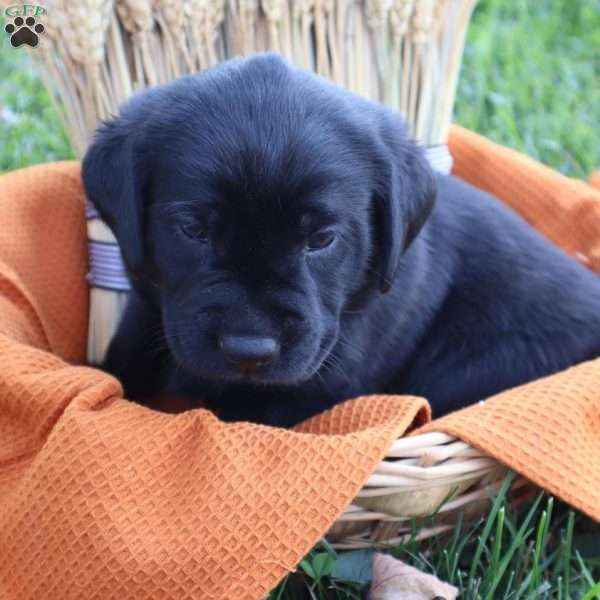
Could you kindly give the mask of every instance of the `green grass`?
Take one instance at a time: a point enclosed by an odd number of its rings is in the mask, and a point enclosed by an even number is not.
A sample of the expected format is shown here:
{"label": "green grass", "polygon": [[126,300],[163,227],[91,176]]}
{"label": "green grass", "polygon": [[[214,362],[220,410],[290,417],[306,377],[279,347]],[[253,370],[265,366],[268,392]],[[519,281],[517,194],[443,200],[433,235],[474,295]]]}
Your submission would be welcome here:
{"label": "green grass", "polygon": [[[508,477],[498,495],[490,501],[490,509],[485,519],[467,525],[460,521],[450,534],[419,543],[412,540],[405,544],[383,550],[398,558],[457,587],[460,600],[600,600],[600,527],[542,493],[529,505],[519,510],[512,510],[506,496],[512,479]],[[337,553],[324,542],[301,562],[297,571],[284,579],[270,595],[268,600],[293,600],[306,598],[339,600],[363,598],[369,586],[372,550]],[[422,524],[413,528],[416,533]]]}
{"label": "green grass", "polygon": [[587,177],[593,169],[600,167],[600,0],[481,0],[470,28],[456,106],[456,121],[489,137],[498,142],[520,150],[566,174],[578,177]]}
{"label": "green grass", "polygon": [[41,80],[34,69],[26,52],[22,47],[17,49],[11,47],[1,27],[0,35],[0,172],[43,162],[74,158],[73,153],[58,114],[50,100]]}
{"label": "green grass", "polygon": [[[480,0],[470,28],[456,106],[456,121],[496,141],[519,150],[573,177],[587,177],[593,169],[600,168],[600,0]],[[600,529],[587,519],[544,496],[524,512],[512,511],[501,494],[495,501],[487,519],[477,524],[459,524],[450,537],[419,544],[413,542],[389,550],[396,556],[459,587],[462,600],[513,599],[600,600]],[[0,172],[49,160],[74,157],[59,118],[24,50],[11,48],[5,35],[0,44]],[[269,597],[274,600],[301,598],[360,598],[367,584],[351,580],[368,571],[371,556],[367,553],[337,555],[328,547],[318,547]]]}

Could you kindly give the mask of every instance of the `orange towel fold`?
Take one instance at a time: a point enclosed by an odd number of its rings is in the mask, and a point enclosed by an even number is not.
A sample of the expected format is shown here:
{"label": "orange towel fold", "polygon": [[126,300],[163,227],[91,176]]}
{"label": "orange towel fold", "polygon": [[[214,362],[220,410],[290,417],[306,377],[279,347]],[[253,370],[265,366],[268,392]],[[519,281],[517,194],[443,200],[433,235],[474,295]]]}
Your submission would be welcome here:
{"label": "orange towel fold", "polygon": [[[397,396],[370,396],[349,401],[291,431],[246,424],[223,424],[202,408],[172,416],[123,400],[121,384],[109,375],[83,365],[88,305],[83,197],[77,162],[66,162],[29,168],[0,177],[0,557],[0,597],[7,600],[49,598],[124,599],[261,598],[300,560],[350,502],[395,438],[418,426],[452,433],[483,449],[600,521],[600,362],[592,362],[508,392],[486,402],[429,424],[429,408],[423,399]],[[456,127],[451,142],[457,174],[502,197],[556,242],[600,271],[600,192]]]}

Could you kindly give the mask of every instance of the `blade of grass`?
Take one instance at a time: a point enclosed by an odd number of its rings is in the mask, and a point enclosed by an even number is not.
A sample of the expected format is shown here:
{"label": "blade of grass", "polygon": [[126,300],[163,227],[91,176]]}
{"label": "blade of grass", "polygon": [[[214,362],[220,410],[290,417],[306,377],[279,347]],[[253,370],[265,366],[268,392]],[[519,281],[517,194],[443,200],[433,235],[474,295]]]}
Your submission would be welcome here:
{"label": "blade of grass", "polygon": [[539,522],[533,558],[533,569],[528,591],[530,595],[533,594],[533,591],[539,589],[541,582],[540,562],[542,553],[546,545],[548,528],[551,521],[551,517],[553,505],[553,499],[551,496],[548,500],[547,509],[543,511]]}
{"label": "blade of grass", "polygon": [[581,600],[594,600],[594,598],[600,598],[600,582],[599,582],[591,588],[584,596]]}
{"label": "blade of grass", "polygon": [[505,508],[501,507],[497,515],[497,523],[490,567],[488,572],[493,573],[497,571],[500,559],[500,556],[502,548],[502,541],[504,529],[505,513]]}
{"label": "blade of grass", "polygon": [[320,544],[323,548],[332,558],[337,559],[338,556],[336,551],[333,547],[327,540],[325,537],[320,540]]}
{"label": "blade of grass", "polygon": [[281,600],[282,598],[288,582],[289,575],[286,575],[282,580],[278,586],[275,593],[276,594],[271,597],[271,600]]}
{"label": "blade of grass", "polygon": [[557,600],[562,600],[563,598],[563,583],[562,578],[560,575],[557,579]]}
{"label": "blade of grass", "polygon": [[[460,513],[452,534],[452,538],[450,544],[444,549],[442,554],[446,569],[446,581],[453,581],[456,568],[458,561],[458,550],[460,537],[463,527],[463,514]],[[450,556],[453,556],[452,561],[450,561]]]}
{"label": "blade of grass", "polygon": [[583,559],[578,551],[576,551],[576,559],[584,577],[588,585],[595,586],[597,582],[594,579],[585,563]]}
{"label": "blade of grass", "polygon": [[572,552],[573,536],[575,516],[574,511],[569,511],[567,523],[566,537],[564,546],[564,553],[562,557],[563,565],[563,571],[565,590],[565,598],[571,598],[571,572]]}
{"label": "blade of grass", "polygon": [[453,568],[453,572],[457,571],[460,560],[464,553],[466,546],[473,541],[475,533],[484,523],[484,519],[479,519],[471,528],[467,535],[461,536],[461,540],[455,550],[455,554],[452,566]]}
{"label": "blade of grass", "polygon": [[470,581],[475,579],[475,574],[479,565],[481,558],[483,552],[494,523],[498,512],[502,506],[506,498],[507,493],[515,478],[515,474],[511,472],[505,478],[492,505],[490,512],[486,521],[481,535],[479,539],[469,574]]}
{"label": "blade of grass", "polygon": [[508,600],[513,592],[511,591],[513,583],[515,576],[515,572],[516,571],[512,570],[509,575],[509,577],[504,593],[504,600]]}
{"label": "blade of grass", "polygon": [[509,548],[503,557],[497,571],[494,575],[494,579],[485,596],[486,600],[493,600],[496,589],[500,583],[516,551],[527,539],[531,534],[533,530],[528,528],[537,511],[539,505],[543,497],[543,493],[540,493],[530,509]]}

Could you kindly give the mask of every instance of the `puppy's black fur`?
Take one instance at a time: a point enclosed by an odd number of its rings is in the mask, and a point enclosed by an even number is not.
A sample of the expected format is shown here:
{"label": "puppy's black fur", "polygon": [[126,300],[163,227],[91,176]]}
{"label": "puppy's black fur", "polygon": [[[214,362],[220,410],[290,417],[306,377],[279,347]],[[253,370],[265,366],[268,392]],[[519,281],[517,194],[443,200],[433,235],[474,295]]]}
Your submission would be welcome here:
{"label": "puppy's black fur", "polygon": [[[268,54],[236,60],[136,95],[116,119],[101,125],[83,163],[83,180],[89,197],[117,236],[134,289],[104,367],[122,379],[127,396],[144,403],[161,390],[208,402],[225,420],[241,419],[288,426],[350,397],[377,392],[408,393],[427,396],[437,416],[506,389],[600,354],[600,279],[556,248],[497,200],[452,176],[435,176],[396,114]],[[268,364],[233,364],[224,357],[222,340],[229,335],[273,340],[279,351]]]}

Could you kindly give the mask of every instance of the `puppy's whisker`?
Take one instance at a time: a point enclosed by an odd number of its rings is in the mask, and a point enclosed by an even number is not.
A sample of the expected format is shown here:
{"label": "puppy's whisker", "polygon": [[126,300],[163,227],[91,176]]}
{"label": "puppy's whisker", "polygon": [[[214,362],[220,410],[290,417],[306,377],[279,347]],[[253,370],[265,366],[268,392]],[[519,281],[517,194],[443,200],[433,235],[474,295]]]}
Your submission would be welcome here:
{"label": "puppy's whisker", "polygon": [[358,345],[349,342],[339,337],[336,344],[340,344],[343,347],[353,351],[355,353],[356,353],[358,358],[364,358],[365,352],[366,354],[366,349]]}
{"label": "puppy's whisker", "polygon": [[315,374],[326,388],[330,387],[328,383],[320,372],[320,369],[323,365],[323,363],[320,368],[316,371]]}
{"label": "puppy's whisker", "polygon": [[152,278],[148,277],[147,281],[156,288],[159,289],[161,288],[160,284],[157,282]]}
{"label": "puppy's whisker", "polygon": [[335,373],[340,375],[346,379],[350,379],[347,374],[345,370],[340,362],[338,357],[332,353],[323,361],[323,365],[330,368],[330,372]]}
{"label": "puppy's whisker", "polygon": [[[174,362],[175,367],[174,378],[176,379],[179,373],[183,370],[185,370],[185,366],[183,364],[178,358],[177,354],[170,352],[170,356]],[[165,340],[174,342],[178,339],[176,333],[171,335],[165,334]]]}

